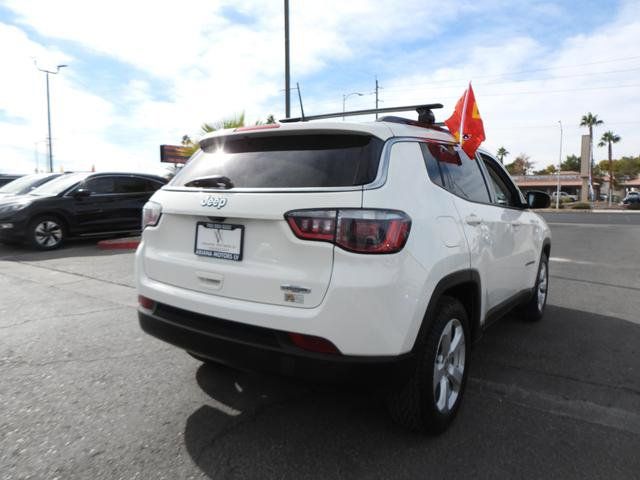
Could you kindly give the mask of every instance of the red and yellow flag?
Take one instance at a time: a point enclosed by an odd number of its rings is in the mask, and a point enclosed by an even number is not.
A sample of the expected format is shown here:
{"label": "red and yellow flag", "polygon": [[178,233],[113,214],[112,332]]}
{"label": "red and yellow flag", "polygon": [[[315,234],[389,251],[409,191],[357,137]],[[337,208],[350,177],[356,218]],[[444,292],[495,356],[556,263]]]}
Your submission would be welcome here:
{"label": "red and yellow flag", "polygon": [[470,82],[469,87],[458,101],[451,117],[444,122],[459,143],[466,154],[473,159],[476,151],[480,145],[485,139],[485,135],[482,120],[480,116],[477,104]]}

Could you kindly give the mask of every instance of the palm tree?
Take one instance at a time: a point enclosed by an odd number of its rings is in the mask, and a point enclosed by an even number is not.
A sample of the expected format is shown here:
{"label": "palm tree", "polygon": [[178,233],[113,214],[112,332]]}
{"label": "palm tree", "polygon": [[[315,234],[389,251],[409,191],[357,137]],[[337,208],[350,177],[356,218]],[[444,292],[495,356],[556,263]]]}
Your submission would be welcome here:
{"label": "palm tree", "polygon": [[599,143],[598,144],[599,147],[603,147],[608,144],[609,175],[609,207],[612,203],[613,179],[612,149],[612,144],[620,141],[621,137],[615,134],[611,131],[608,131],[603,134]]}
{"label": "palm tree", "polygon": [[590,148],[589,177],[590,196],[593,192],[591,173],[593,168],[593,127],[605,123],[595,115],[589,112],[585,115],[583,115],[579,126],[585,126],[589,128]]}
{"label": "palm tree", "polygon": [[510,152],[507,151],[505,147],[502,146],[497,150],[496,155],[500,161],[501,163],[505,163],[503,161],[505,157],[509,155]]}
{"label": "palm tree", "polygon": [[[224,119],[221,121],[214,123],[203,123],[200,128],[199,137],[212,132],[222,129],[226,129],[243,127],[245,124],[245,115],[244,112],[232,118]],[[184,135],[181,142],[191,157],[199,148],[199,139],[194,140],[188,135]]]}

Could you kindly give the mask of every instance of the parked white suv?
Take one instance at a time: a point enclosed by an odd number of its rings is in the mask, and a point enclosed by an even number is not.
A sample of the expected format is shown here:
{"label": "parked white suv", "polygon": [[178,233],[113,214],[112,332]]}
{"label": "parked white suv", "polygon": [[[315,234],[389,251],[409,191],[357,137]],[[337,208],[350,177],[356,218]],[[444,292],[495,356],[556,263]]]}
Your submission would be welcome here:
{"label": "parked white suv", "polygon": [[136,276],[140,302],[139,321],[145,332],[184,349],[202,360],[314,379],[372,378],[377,382],[390,379],[389,406],[394,419],[412,429],[439,432],[445,429],[460,407],[470,361],[470,346],[491,321],[518,304],[528,319],[542,318],[547,298],[550,231],[542,218],[527,208],[549,205],[548,195],[529,191],[527,202],[500,163],[484,151],[471,160],[455,144],[451,134],[437,126],[387,117],[373,123],[313,122],[286,123],[215,132],[201,140],[201,149],[169,184],[155,193],[143,212],[143,238],[136,254]]}

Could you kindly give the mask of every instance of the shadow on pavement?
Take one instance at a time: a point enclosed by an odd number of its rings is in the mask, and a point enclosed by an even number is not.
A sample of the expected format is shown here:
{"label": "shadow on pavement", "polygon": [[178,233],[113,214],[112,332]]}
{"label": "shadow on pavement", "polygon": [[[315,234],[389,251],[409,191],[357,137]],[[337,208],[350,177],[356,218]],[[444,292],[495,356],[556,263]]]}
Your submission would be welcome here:
{"label": "shadow on pavement", "polygon": [[[185,425],[185,447],[197,466],[211,478],[497,478],[632,478],[640,469],[640,435],[632,430],[607,424],[607,412],[640,411],[640,375],[639,370],[640,326],[614,318],[550,306],[543,322],[529,324],[513,314],[489,329],[473,354],[469,388],[457,421],[440,437],[429,437],[406,432],[391,423],[381,397],[365,391],[307,385],[282,378],[235,371],[227,367],[205,364],[198,369],[195,380],[211,400],[191,414]],[[591,401],[602,418],[590,418]],[[554,405],[567,409],[560,412]]]}

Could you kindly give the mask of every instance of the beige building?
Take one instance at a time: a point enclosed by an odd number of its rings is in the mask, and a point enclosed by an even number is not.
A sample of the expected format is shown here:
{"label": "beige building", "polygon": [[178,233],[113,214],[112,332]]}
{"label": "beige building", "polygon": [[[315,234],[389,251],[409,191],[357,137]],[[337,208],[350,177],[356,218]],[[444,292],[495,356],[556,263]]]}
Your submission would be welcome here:
{"label": "beige building", "polygon": [[[535,190],[544,191],[550,195],[557,190],[558,174],[549,174],[547,175],[516,175],[512,176],[514,180],[522,191]],[[582,179],[579,172],[573,171],[562,171],[560,174],[560,190],[571,195],[576,195],[578,199],[580,198],[582,183]],[[593,177],[593,187],[595,192],[596,198],[599,198],[602,179],[598,177]]]}

